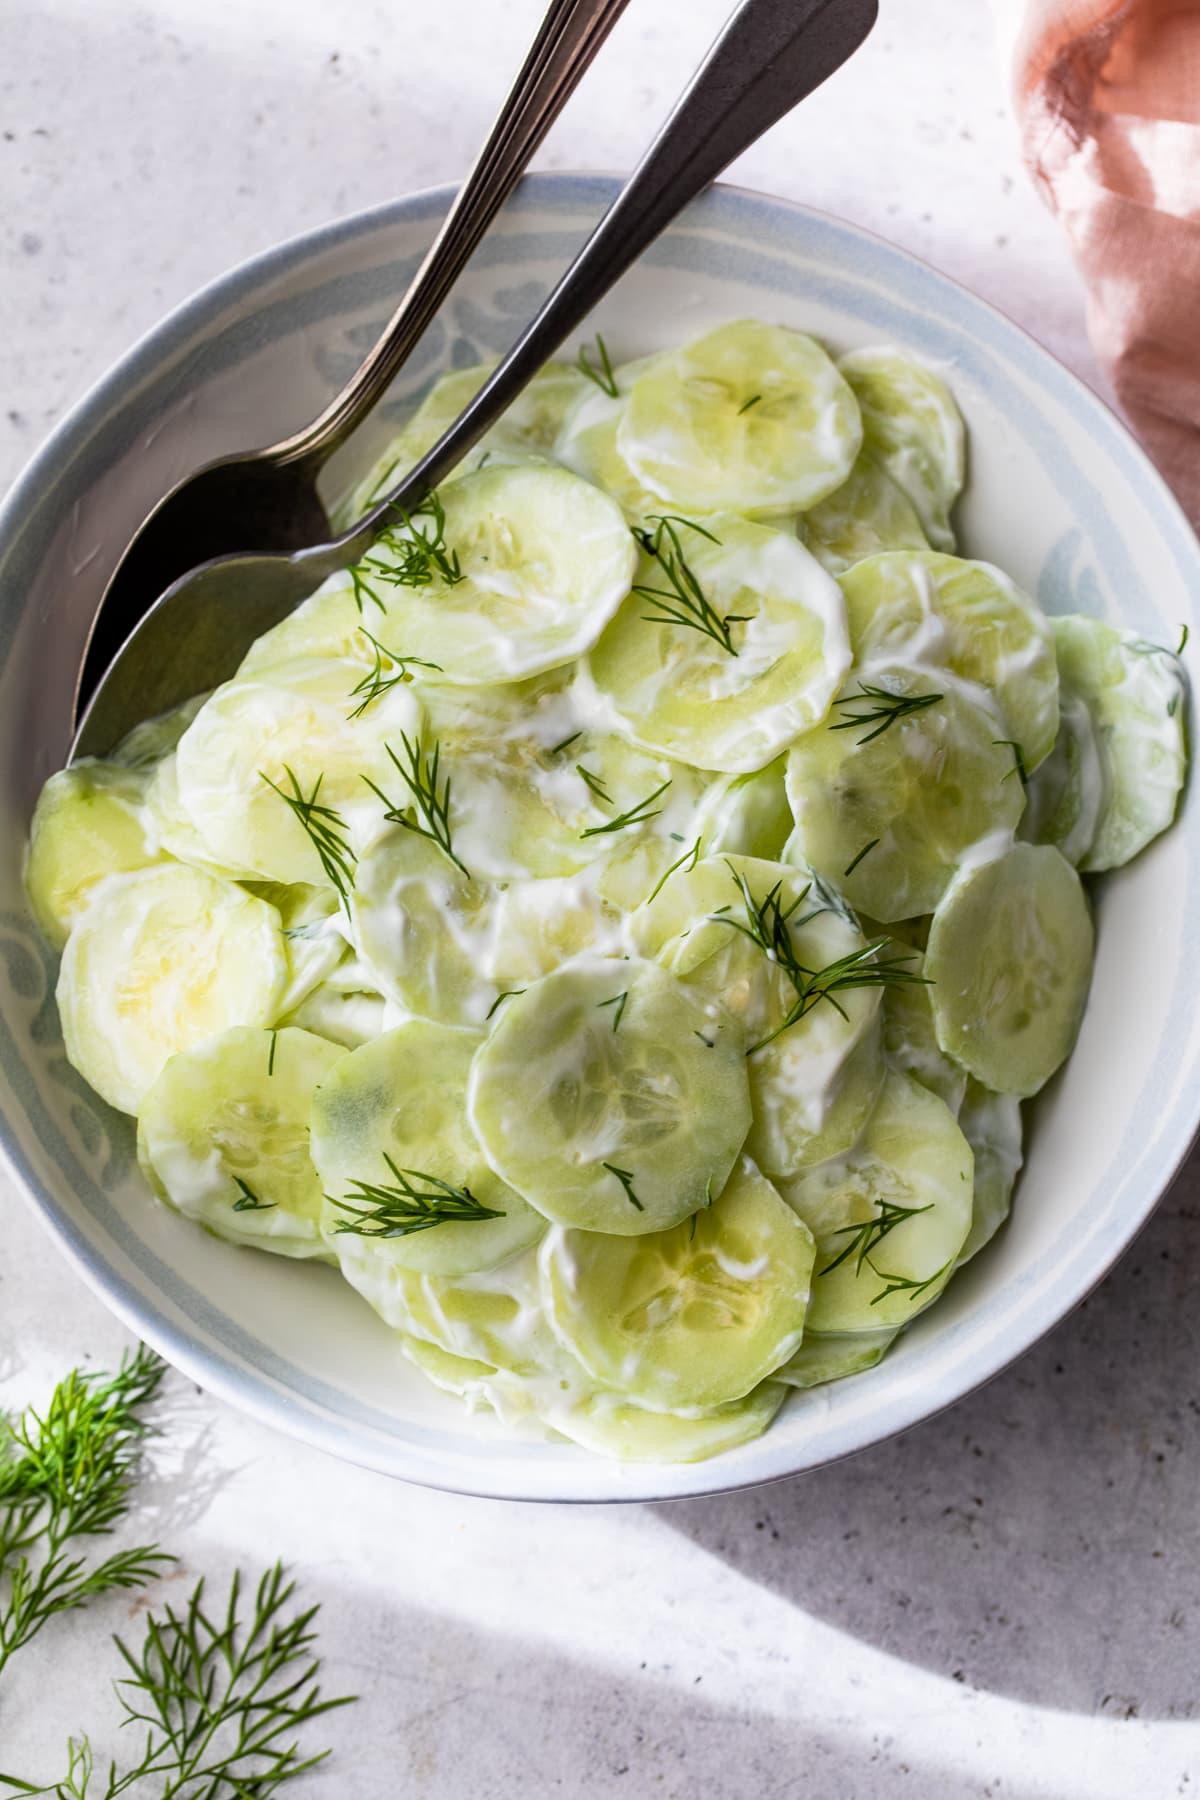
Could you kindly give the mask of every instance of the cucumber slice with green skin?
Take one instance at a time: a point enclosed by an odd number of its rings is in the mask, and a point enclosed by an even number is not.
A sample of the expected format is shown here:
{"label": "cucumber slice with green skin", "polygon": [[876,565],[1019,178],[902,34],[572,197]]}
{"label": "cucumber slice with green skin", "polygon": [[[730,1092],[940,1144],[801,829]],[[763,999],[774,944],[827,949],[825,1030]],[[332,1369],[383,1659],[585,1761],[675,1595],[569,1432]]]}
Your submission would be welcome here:
{"label": "cucumber slice with green skin", "polygon": [[218,688],[180,740],[176,765],[179,802],[216,859],[249,867],[260,879],[336,887],[295,807],[283,796],[294,795],[293,776],[303,799],[332,810],[326,822],[344,849],[336,856],[345,888],[353,884],[353,856],[383,828],[385,807],[366,782],[371,780],[399,806],[411,805],[413,797],[387,751],[420,738],[422,713],[410,687],[394,686],[358,718],[348,718],[357,669],[346,662],[299,659]]}
{"label": "cucumber slice with green skin", "polygon": [[807,1330],[799,1350],[776,1373],[775,1379],[791,1388],[808,1389],[867,1371],[879,1363],[899,1334],[896,1328],[826,1337]]}
{"label": "cucumber slice with green skin", "polygon": [[[413,1019],[345,1057],[315,1095],[312,1112],[312,1155],[326,1192],[322,1230],[346,1275],[359,1286],[350,1269],[375,1269],[375,1280],[386,1282],[395,1268],[452,1276],[495,1265],[539,1239],[545,1220],[491,1172],[472,1137],[463,1112],[467,1076],[479,1039],[475,1034]],[[404,1218],[362,1195],[363,1184],[394,1190],[402,1202],[405,1173],[422,1194],[436,1194],[443,1183],[498,1216],[443,1220],[433,1226],[403,1231]]]}
{"label": "cucumber slice with green skin", "polygon": [[1054,748],[1030,778],[1026,788],[1026,807],[1018,833],[1025,841],[1052,844],[1077,868],[1095,839],[1105,805],[1106,782],[1099,744],[1087,704],[1063,683],[1060,674],[1060,704],[1059,731]]}
{"label": "cucumber slice with green skin", "polygon": [[971,1230],[959,1256],[960,1264],[969,1260],[991,1240],[1009,1215],[1014,1184],[1023,1163],[1021,1104],[1014,1096],[993,1093],[973,1080],[968,1080],[966,1094],[958,1122],[973,1150],[975,1161],[974,1197]]}
{"label": "cucumber slice with green skin", "polygon": [[761,770],[711,784],[696,815],[701,850],[706,857],[722,854],[777,860],[794,826],[785,788],[785,759],[781,756]]}
{"label": "cucumber slice with green skin", "polygon": [[578,685],[566,686],[558,673],[526,683],[501,685],[490,690],[423,689],[431,730],[441,747],[443,765],[451,777],[450,821],[456,853],[474,875],[500,880],[565,876],[599,861],[624,858],[633,842],[662,838],[663,857],[651,859],[656,871],[680,854],[670,833],[678,832],[685,844],[694,836],[694,815],[708,792],[708,779],[699,771],[638,749],[604,725]]}
{"label": "cucumber slice with green skin", "polygon": [[[238,668],[237,679],[267,675],[276,668],[303,659],[340,662],[355,666],[355,673],[347,687],[347,696],[355,681],[362,680],[375,663],[375,647],[372,637],[400,658],[404,649],[389,628],[386,606],[374,604],[356,589],[348,570],[335,572],[291,613],[253,642]],[[390,590],[378,583],[371,589],[385,603]],[[346,713],[359,703],[361,696],[346,699]]]}
{"label": "cucumber slice with green skin", "polygon": [[854,392],[861,411],[865,445],[912,504],[927,539],[939,550],[953,551],[956,543],[948,515],[963,486],[965,470],[965,434],[962,419],[949,388],[937,373],[912,354],[887,346],[858,349],[839,358],[838,368]]}
{"label": "cucumber slice with green skin", "polygon": [[734,856],[702,860],[693,870],[681,869],[631,921],[631,934],[643,951],[653,954],[711,1008],[724,1007],[740,1023],[751,1051],[746,1063],[754,1118],[749,1140],[751,1155],[769,1173],[789,1173],[806,1162],[837,1153],[857,1136],[884,1077],[877,1024],[881,990],[865,985],[838,992],[837,1003],[820,1000],[797,1022],[781,1031],[799,996],[776,948],[769,956],[759,938],[773,945],[782,932],[798,969],[814,973],[864,949],[867,941],[852,922],[824,905],[807,869]]}
{"label": "cucumber slice with green skin", "polygon": [[928,552],[895,551],[864,559],[840,577],[857,667],[871,680],[876,666],[903,662],[923,668],[931,677],[943,670],[990,690],[1004,724],[996,735],[1019,742],[1026,771],[1031,773],[1052,749],[1058,730],[1058,671],[1050,625],[1034,601],[991,564]]}
{"label": "cucumber slice with green skin", "polygon": [[862,559],[889,550],[927,550],[929,546],[916,512],[905,493],[889,477],[869,450],[862,450],[845,484],[799,518],[799,531],[802,542],[829,573],[838,576]]}
{"label": "cucumber slice with green skin", "polygon": [[838,884],[853,907],[886,923],[930,912],[940,900],[966,850],[983,839],[1012,837],[1025,801],[1010,747],[996,741],[1002,729],[980,690],[970,690],[942,673],[934,679],[925,671],[895,667],[872,671],[871,684],[902,701],[926,701],[919,709],[897,714],[884,730],[871,721],[877,701],[863,695],[859,679],[852,680],[833,720],[798,739],[787,757],[787,789],[797,827],[785,854],[798,854],[830,881]]}
{"label": "cucumber slice with green skin", "polygon": [[780,1184],[780,1192],[812,1231],[818,1246],[808,1329],[819,1334],[872,1332],[901,1326],[934,1301],[948,1282],[972,1223],[973,1156],[967,1140],[944,1103],[909,1076],[891,1071],[860,1142],[845,1155]]}
{"label": "cucumber slice with green skin", "polygon": [[640,483],[618,448],[618,429],[625,413],[630,391],[638,376],[666,360],[660,355],[652,355],[618,366],[614,373],[617,395],[612,395],[591,381],[565,415],[553,452],[554,458],[614,498],[630,522],[638,525],[663,508],[661,498]]}
{"label": "cucumber slice with green skin", "polygon": [[[952,1113],[958,1115],[969,1080],[964,1072],[938,1045],[929,986],[919,982],[889,987],[884,994],[882,1011],[883,1043],[889,1064],[913,1077],[941,1099]],[[915,975],[923,975],[923,955],[914,949],[908,967]]]}
{"label": "cucumber slice with green skin", "polygon": [[151,769],[174,751],[180,738],[208,696],[203,692],[181,703],[164,714],[146,720],[134,727],[120,742],[110,754],[110,761],[135,769]]}
{"label": "cucumber slice with green skin", "polygon": [[[635,545],[617,502],[567,470],[551,465],[488,467],[441,489],[447,553],[458,557],[461,579],[448,585],[438,575],[425,587],[388,587],[387,629],[405,653],[440,665],[447,683],[473,685],[511,681],[565,664],[589,648],[629,591],[636,560]],[[385,570],[399,561],[390,543],[410,535],[403,527],[376,542],[369,561]]]}
{"label": "cucumber slice with green skin", "polygon": [[99,883],[107,876],[141,869],[158,860],[159,853],[148,825],[145,802],[149,778],[141,771],[87,758],[51,776],[41,790],[33,817],[25,866],[25,884],[33,915],[43,935],[54,949],[61,949]]}
{"label": "cucumber slice with green skin", "polygon": [[320,1226],[323,1190],[309,1152],[309,1122],[314,1091],[348,1053],[325,1039],[297,1029],[266,1030],[236,1027],[172,1057],[145,1096],[139,1115],[139,1160],[155,1188],[173,1207],[224,1239],[294,1257],[328,1257]]}
{"label": "cucumber slice with green skin", "polygon": [[466,1400],[473,1399],[482,1381],[495,1375],[496,1371],[486,1364],[470,1359],[458,1357],[423,1339],[402,1333],[401,1347],[404,1354],[435,1387]]}
{"label": "cucumber slice with green skin", "polygon": [[715,622],[709,631],[662,616],[664,607],[688,620],[697,608],[676,604],[662,561],[644,554],[637,572],[638,590],[630,595],[587,659],[589,676],[635,742],[696,766],[736,774],[760,770],[825,714],[851,663],[844,609],[837,585],[794,536],[722,513],[705,520],[704,535],[680,525],[674,528],[694,581],[698,583]]}
{"label": "cucumber slice with green skin", "polygon": [[288,974],[279,916],[275,909],[231,884],[182,865],[168,864],[104,879],[67,942],[57,986],[57,998],[68,1059],[98,1093],[114,1107],[134,1114],[170,1058],[235,1025],[270,1025]]}
{"label": "cucumber slice with green skin", "polygon": [[465,876],[436,846],[399,827],[377,839],[358,865],[351,907],[351,926],[355,945],[381,991],[397,1005],[419,1017],[459,1026],[483,1027],[499,993],[489,969],[495,899],[489,887]]}
{"label": "cucumber slice with green skin", "polygon": [[280,1024],[298,1027],[353,1050],[379,1037],[389,1027],[388,1008],[383,996],[356,988],[342,988],[335,970],[334,976],[318,985],[292,1012],[280,1018]]}
{"label": "cucumber slice with green skin", "polygon": [[1103,800],[1095,833],[1078,866],[1086,872],[1098,872],[1124,865],[1172,822],[1186,772],[1185,724],[1187,685],[1180,660],[1171,652],[1088,617],[1073,615],[1052,620],[1061,678],[1067,692],[1082,699],[1092,717],[1103,775]]}
{"label": "cucumber slice with green skin", "polygon": [[314,989],[331,976],[346,955],[347,941],[340,927],[340,918],[335,896],[328,888],[274,883],[246,883],[248,891],[274,907],[281,917],[289,975],[278,1004],[280,1018],[294,1011]]}
{"label": "cucumber slice with green skin", "polygon": [[649,1410],[605,1393],[571,1407],[550,1408],[543,1416],[555,1431],[591,1452],[627,1463],[689,1464],[712,1458],[752,1441],[767,1429],[787,1397],[787,1388],[773,1380],[762,1383],[749,1394],[725,1406],[689,1415]]}
{"label": "cucumber slice with green skin", "polygon": [[557,1227],[548,1232],[539,1255],[543,1300],[556,1335],[598,1382],[632,1396],[641,1407],[660,1412],[725,1405],[748,1394],[792,1355],[801,1341],[812,1276],[814,1248],[811,1234],[749,1160],[743,1157],[719,1197],[690,1223],[635,1239]]}
{"label": "cucumber slice with green skin", "polygon": [[925,961],[937,1034],[942,1049],[984,1085],[999,1093],[1028,1097],[1040,1089],[1071,1052],[1082,1019],[1091,978],[1094,938],[1091,916],[1078,874],[1054,847],[1019,844],[994,859],[960,871],[934,914]]}
{"label": "cucumber slice with green skin", "polygon": [[723,1009],[706,1004],[653,962],[583,958],[536,982],[503,1004],[472,1068],[468,1103],[471,1123],[492,1167],[549,1219],[598,1231],[638,1236],[674,1225],[706,1205],[723,1188],[751,1123],[743,1033]]}
{"label": "cucumber slice with green skin", "polygon": [[853,394],[821,346],[803,333],[744,319],[717,328],[638,375],[617,428],[617,447],[636,479],[674,510],[712,512],[725,508],[752,516],[813,507],[848,477],[862,442],[862,423]]}

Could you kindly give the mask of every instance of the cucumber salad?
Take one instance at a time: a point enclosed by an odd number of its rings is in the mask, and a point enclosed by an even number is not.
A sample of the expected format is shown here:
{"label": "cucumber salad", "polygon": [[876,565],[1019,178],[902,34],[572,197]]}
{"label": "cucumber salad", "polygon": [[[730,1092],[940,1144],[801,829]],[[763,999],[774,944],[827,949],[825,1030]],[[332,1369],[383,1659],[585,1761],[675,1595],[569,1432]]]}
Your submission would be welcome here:
{"label": "cucumber salad", "polygon": [[[1084,879],[1125,863],[1171,823],[1185,773],[1185,685],[1178,654],[1089,616],[1048,618],[1002,569],[958,554],[951,515],[964,478],[964,424],[940,374],[895,347],[834,354],[805,333],[746,319],[716,327],[683,347],[615,365],[603,340],[544,370],[442,488],[254,645],[233,679],[46,783],[32,825],[26,884],[39,927],[62,956],[57,997],[68,1058],[102,1099],[137,1118],[139,1163],[157,1199],[235,1245],[331,1263],[393,1330],[417,1370],[468,1405],[624,1460],[695,1461],[764,1431],[789,1393],[868,1370],[1003,1224],[1022,1159],[1022,1108],[1069,1056],[1088,996],[1094,932]],[[348,523],[432,445],[489,373],[487,364],[442,377],[341,510]]]}

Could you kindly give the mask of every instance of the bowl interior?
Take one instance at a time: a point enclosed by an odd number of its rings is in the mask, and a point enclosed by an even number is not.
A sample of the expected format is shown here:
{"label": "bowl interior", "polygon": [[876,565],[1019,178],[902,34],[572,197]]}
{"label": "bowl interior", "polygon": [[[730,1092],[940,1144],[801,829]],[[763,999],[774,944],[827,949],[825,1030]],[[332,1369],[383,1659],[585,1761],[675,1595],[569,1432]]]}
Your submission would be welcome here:
{"label": "bowl interior", "polygon": [[[616,1468],[563,1444],[515,1441],[438,1395],[405,1363],[387,1329],[333,1273],[222,1245],[151,1201],[135,1168],[131,1122],[107,1110],[65,1063],[52,995],[55,969],[29,922],[20,884],[22,840],[37,789],[66,753],[72,681],[89,621],[111,567],[146,509],[178,478],[217,452],[270,439],[310,418],[349,373],[418,263],[448,196],[421,195],[288,244],[220,281],[165,322],[80,404],[42,451],[0,512],[0,1143],[61,1246],[129,1324],[207,1387],[336,1454],[415,1480],[482,1494],[561,1499],[664,1497],[750,1484],[804,1469],[865,1445],[955,1400],[1028,1346],[1091,1287],[1142,1223],[1187,1149],[1200,1111],[1198,965],[1184,902],[1200,864],[1200,821],[1189,797],[1176,829],[1101,889],[1094,989],[1076,1054],[1037,1104],[1012,1223],[874,1372],[792,1400],[763,1440],[696,1468]],[[958,518],[966,552],[996,561],[1053,611],[1087,610],[1173,644],[1185,620],[1199,637],[1200,552],[1165,487],[1111,414],[1024,335],[982,303],[900,252],[837,221],[731,189],[717,189],[696,203],[599,308],[595,322],[621,357],[678,341],[715,320],[753,313],[812,331],[839,349],[888,339],[941,363],[969,423],[970,481]],[[333,486],[365,467],[393,422],[441,370],[503,350],[613,194],[606,178],[548,176],[527,180],[380,413],[328,471]]]}

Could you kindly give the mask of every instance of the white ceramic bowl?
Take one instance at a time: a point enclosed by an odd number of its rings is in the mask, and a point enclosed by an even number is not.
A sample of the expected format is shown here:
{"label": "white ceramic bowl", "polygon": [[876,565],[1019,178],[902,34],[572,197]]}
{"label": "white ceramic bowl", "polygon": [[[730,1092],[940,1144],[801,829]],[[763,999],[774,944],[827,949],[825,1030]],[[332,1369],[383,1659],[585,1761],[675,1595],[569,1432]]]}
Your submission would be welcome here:
{"label": "white ceramic bowl", "polygon": [[[333,1454],[415,1481],[483,1495],[565,1500],[661,1498],[744,1486],[791,1474],[859,1449],[944,1407],[989,1378],[1067,1313],[1114,1262],[1151,1211],[1187,1150],[1200,1116],[1200,957],[1186,899],[1200,890],[1200,815],[1190,797],[1173,832],[1102,887],[1094,990],[1071,1063],[1035,1107],[1012,1223],[875,1371],[793,1399],[762,1440],[699,1466],[619,1468],[566,1445],[513,1441],[434,1392],[404,1361],[385,1327],[334,1273],[224,1246],[151,1200],[135,1168],[131,1122],[107,1110],[66,1064],[52,994],[55,969],[29,922],[20,884],[21,843],[38,786],[65,756],[72,679],[93,607],[116,558],[148,507],[179,477],[218,451],[271,439],[309,419],[348,374],[416,266],[449,199],[445,191],[419,195],[287,243],[214,284],[151,332],[61,423],[0,510],[0,1139],[17,1179],[81,1274],[132,1328],[210,1391]],[[595,319],[619,357],[673,343],[721,318],[754,313],[812,331],[840,348],[890,339],[943,364],[969,423],[970,483],[959,516],[964,546],[1006,568],[1051,611],[1087,610],[1174,644],[1185,619],[1199,641],[1200,550],[1168,491],[1125,431],[1089,392],[1003,316],[903,253],[847,225],[774,200],[720,188],[696,203],[607,300]],[[544,176],[526,182],[380,415],[341,466],[365,466],[393,420],[441,369],[503,350],[615,190],[606,177]]]}

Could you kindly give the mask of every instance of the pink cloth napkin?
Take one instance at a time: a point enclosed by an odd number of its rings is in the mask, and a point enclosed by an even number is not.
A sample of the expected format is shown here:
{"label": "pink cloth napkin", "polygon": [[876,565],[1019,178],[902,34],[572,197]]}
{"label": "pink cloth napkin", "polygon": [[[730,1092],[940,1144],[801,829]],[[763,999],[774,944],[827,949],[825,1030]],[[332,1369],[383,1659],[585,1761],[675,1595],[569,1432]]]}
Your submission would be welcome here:
{"label": "pink cloth napkin", "polygon": [[1196,524],[1200,526],[1200,0],[1028,0],[1015,54],[1016,100],[1025,156],[1045,199],[1064,224],[1089,291],[1089,332],[1128,416]]}

